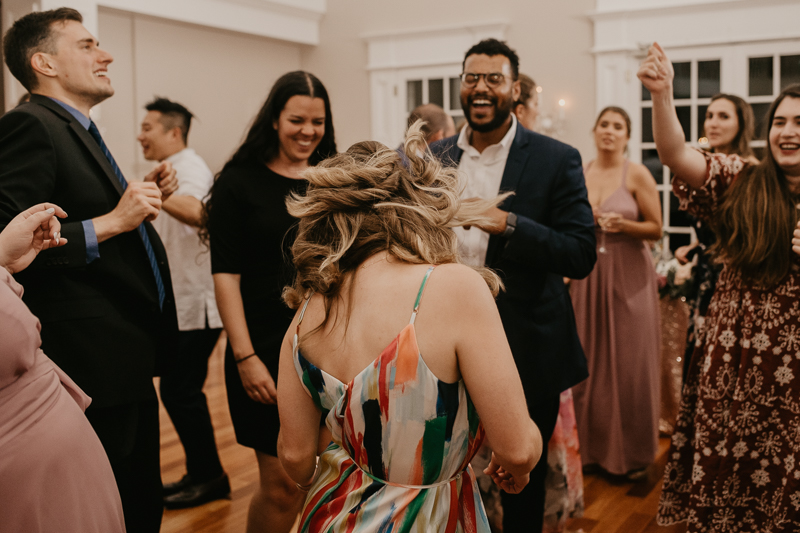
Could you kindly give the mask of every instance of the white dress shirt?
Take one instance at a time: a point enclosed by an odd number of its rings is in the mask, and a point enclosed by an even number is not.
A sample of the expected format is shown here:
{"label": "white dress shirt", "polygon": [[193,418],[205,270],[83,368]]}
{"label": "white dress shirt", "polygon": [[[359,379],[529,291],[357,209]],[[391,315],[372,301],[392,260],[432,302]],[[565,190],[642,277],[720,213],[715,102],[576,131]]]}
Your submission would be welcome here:
{"label": "white dress shirt", "polygon": [[[168,257],[177,311],[179,330],[184,331],[204,329],[207,323],[210,328],[221,328],[222,324],[215,298],[209,251],[207,247],[203,245],[198,236],[198,228],[185,224],[163,210],[153,223],[165,247]],[[202,201],[213,184],[213,175],[204,161],[193,149],[187,148],[165,159],[173,164],[179,185],[175,195],[190,196]]]}
{"label": "white dress shirt", "polygon": [[[517,130],[517,118],[511,113],[512,123],[510,129],[498,144],[490,145],[481,153],[469,144],[472,132],[471,128],[467,125],[462,130],[457,141],[457,146],[464,151],[458,166],[459,176],[464,186],[461,198],[469,198],[478,197],[484,199],[494,199],[498,194],[506,163]],[[463,262],[474,267],[484,267],[490,234],[472,225],[470,229],[459,227],[455,228],[459,244],[459,253]]]}

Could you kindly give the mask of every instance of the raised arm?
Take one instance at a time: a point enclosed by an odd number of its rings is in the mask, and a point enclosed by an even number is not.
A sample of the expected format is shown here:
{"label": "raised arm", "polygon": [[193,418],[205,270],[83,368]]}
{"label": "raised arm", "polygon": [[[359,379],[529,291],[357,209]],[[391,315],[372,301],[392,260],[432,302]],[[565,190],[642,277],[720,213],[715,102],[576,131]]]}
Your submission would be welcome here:
{"label": "raised arm", "polygon": [[648,55],[641,65],[637,75],[646,89],[652,94],[652,119],[653,135],[661,162],[670,168],[675,175],[692,187],[699,188],[704,184],[707,172],[705,158],[698,152],[686,146],[684,132],[678,119],[673,100],[673,86],[674,70],[671,63],[658,43],[654,43],[648,51]]}

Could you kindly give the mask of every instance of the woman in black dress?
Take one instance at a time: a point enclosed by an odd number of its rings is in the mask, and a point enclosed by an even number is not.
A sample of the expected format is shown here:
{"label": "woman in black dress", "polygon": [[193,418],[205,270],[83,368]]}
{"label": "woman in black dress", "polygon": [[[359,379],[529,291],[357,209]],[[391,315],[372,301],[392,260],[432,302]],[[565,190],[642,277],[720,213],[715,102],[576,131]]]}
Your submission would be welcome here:
{"label": "woman in black dress", "polygon": [[295,221],[287,212],[284,201],[289,192],[305,192],[306,182],[302,177],[303,170],[336,153],[329,98],[323,84],[309,72],[297,71],[286,74],[277,80],[242,144],[218,175],[207,202],[207,225],[217,303],[228,338],[225,363],[226,383],[230,412],[238,443],[256,450],[261,483],[250,503],[247,532],[289,532],[302,503],[301,494],[284,471],[277,457],[279,425],[275,386],[282,339],[294,315],[281,300],[281,289],[294,281],[289,250],[293,241]]}

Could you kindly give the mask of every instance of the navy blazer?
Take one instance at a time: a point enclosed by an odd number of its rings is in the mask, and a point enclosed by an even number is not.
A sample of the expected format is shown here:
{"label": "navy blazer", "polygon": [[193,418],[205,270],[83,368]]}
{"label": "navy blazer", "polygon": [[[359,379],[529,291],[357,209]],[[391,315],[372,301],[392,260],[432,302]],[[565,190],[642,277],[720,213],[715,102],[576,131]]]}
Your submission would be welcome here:
{"label": "navy blazer", "polygon": [[[498,309],[524,386],[529,407],[580,382],[588,376],[586,359],[577,334],[573,309],[563,278],[582,279],[590,273],[596,261],[594,221],[586,190],[580,155],[576,149],[553,139],[530,131],[518,125],[506,164],[499,192],[515,192],[498,207],[517,215],[516,231],[508,238],[493,234],[489,241],[486,264],[501,276],[506,288],[497,298]],[[448,165],[457,167],[463,153],[455,136],[430,145],[432,152]]]}
{"label": "navy blazer", "polygon": [[152,380],[157,364],[175,348],[177,322],[170,275],[165,250],[156,232],[148,221],[145,225],[158,262],[166,293],[163,310],[159,309],[157,286],[145,248],[137,229],[122,233],[99,244],[100,257],[88,263],[82,221],[106,214],[116,207],[124,191],[110,164],[93,137],[67,110],[47,97],[33,94],[30,101],[0,117],[0,229],[21,211],[40,202],[54,202],[69,214],[62,222],[62,236],[69,240],[65,246],[42,252],[28,268],[14,276],[25,288],[24,301],[41,322],[42,349],[93,399],[93,407],[104,407],[135,402],[154,396]]}

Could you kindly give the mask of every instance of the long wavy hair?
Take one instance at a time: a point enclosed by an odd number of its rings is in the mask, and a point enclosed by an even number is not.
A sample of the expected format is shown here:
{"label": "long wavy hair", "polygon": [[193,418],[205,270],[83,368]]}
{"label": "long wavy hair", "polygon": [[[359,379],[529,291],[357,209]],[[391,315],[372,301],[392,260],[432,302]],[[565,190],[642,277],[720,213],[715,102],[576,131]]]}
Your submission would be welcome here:
{"label": "long wavy hair", "polygon": [[[309,183],[306,195],[291,194],[286,201],[288,213],[300,219],[297,236],[291,250],[296,271],[294,283],[284,289],[283,299],[294,310],[314,291],[325,298],[325,318],[320,328],[327,323],[334,302],[341,297],[343,284],[368,257],[384,251],[398,260],[414,264],[434,264],[459,263],[456,236],[451,227],[486,223],[485,210],[503,200],[508,194],[491,201],[461,202],[456,169],[444,167],[428,150],[419,120],[408,131],[404,146],[410,166],[404,166],[397,152],[376,141],[366,141],[355,144],[346,151],[306,170],[304,174]],[[500,279],[491,269],[477,269],[495,296],[502,286]]]}
{"label": "long wavy hair", "polygon": [[751,105],[740,97],[735,95],[723,93],[715,94],[711,99],[711,103],[720,99],[724,99],[732,103],[736,111],[738,122],[738,130],[736,135],[730,144],[729,153],[736,154],[746,159],[755,157],[750,144],[754,136],[755,126],[755,120]]}
{"label": "long wavy hair", "polygon": [[[222,169],[215,177],[215,181],[231,167],[247,165],[266,165],[278,155],[280,147],[279,137],[275,124],[289,99],[294,96],[308,96],[312,98],[320,98],[324,101],[325,115],[324,134],[317,147],[309,158],[309,165],[314,165],[336,153],[336,145],[329,96],[322,82],[312,74],[304,71],[294,71],[283,75],[274,84],[265,102],[253,121],[242,144],[225,164]],[[207,196],[203,212],[201,229],[199,233],[202,240],[208,242],[208,234],[209,214],[213,208],[214,187],[213,185]]]}
{"label": "long wavy hair", "polygon": [[[799,197],[791,191],[783,170],[779,167],[773,155],[769,135],[765,155],[760,164],[745,168],[730,187],[714,217],[712,224],[718,239],[711,249],[712,253],[738,271],[745,282],[764,287],[774,286],[786,276],[791,266],[793,258],[791,243],[793,232],[798,221],[797,202]],[[800,83],[785,88],[769,108],[767,124],[771,127],[777,108],[785,98],[800,98]]]}

